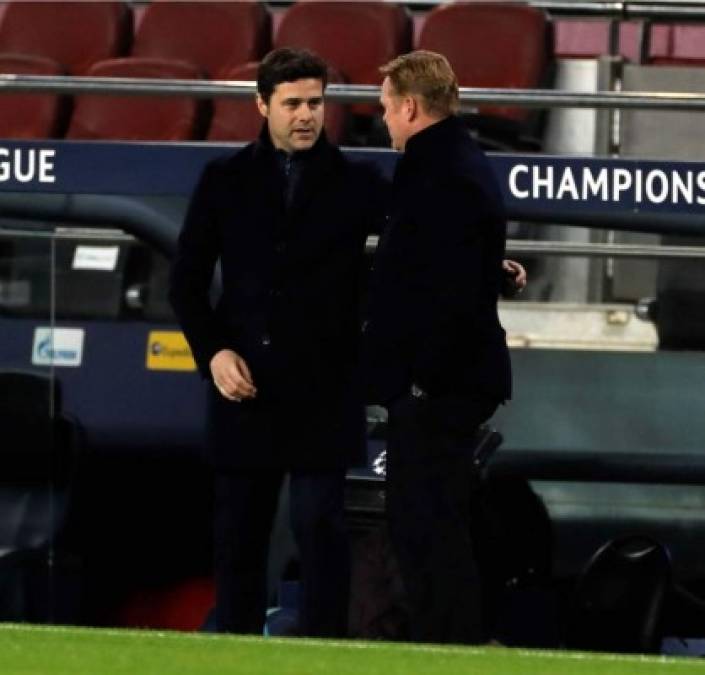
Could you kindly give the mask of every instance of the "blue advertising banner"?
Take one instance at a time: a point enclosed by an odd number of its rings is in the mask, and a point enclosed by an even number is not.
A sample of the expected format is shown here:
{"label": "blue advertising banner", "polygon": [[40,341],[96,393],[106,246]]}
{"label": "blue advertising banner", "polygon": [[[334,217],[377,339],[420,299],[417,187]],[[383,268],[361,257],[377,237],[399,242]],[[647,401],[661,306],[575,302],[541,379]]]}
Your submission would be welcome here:
{"label": "blue advertising banner", "polygon": [[675,213],[705,214],[705,163],[646,160],[617,158],[597,158],[533,155],[494,155],[491,160],[503,187],[507,206],[534,205],[541,208],[554,208],[562,211],[587,209],[615,213],[664,212]]}
{"label": "blue advertising banner", "polygon": [[[616,158],[506,154],[492,154],[490,158],[501,184],[509,213],[538,218],[551,215],[607,212],[613,215],[643,213],[705,215],[705,162],[678,162]],[[238,149],[241,145],[111,143],[55,141],[0,142],[0,192],[123,195],[189,195],[204,165],[211,159]],[[390,176],[398,155],[393,151],[348,149],[349,157],[375,161]]]}

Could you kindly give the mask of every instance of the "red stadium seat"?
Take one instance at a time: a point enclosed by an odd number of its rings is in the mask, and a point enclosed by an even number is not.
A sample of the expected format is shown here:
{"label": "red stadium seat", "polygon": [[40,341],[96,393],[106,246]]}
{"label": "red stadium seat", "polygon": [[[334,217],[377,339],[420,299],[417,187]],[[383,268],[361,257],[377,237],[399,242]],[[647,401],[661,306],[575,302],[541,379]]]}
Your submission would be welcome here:
{"label": "red stadium seat", "polygon": [[[256,107],[254,98],[233,99],[223,97],[215,99],[213,115],[207,136],[208,141],[251,141],[257,137],[262,125],[263,119]],[[256,79],[259,62],[251,62],[234,68],[218,76],[219,80],[233,80],[252,81]]]}
{"label": "red stadium seat", "polygon": [[[620,53],[625,59],[634,63],[639,63],[640,61],[642,22],[638,21],[622,21],[620,24]],[[656,33],[651,34],[656,36]]]}
{"label": "red stadium seat", "polygon": [[596,58],[610,53],[609,39],[610,35],[610,25],[608,20],[604,19],[595,20],[591,19],[564,19],[553,21],[555,40],[555,57],[560,58]]}
{"label": "red stadium seat", "polygon": [[0,24],[0,53],[24,54],[48,58],[57,62],[68,74],[84,76],[94,62],[122,54],[128,45],[131,27],[131,13],[124,2],[30,2],[14,1],[8,3]]}
{"label": "red stadium seat", "polygon": [[[51,94],[7,94],[2,97],[2,113],[0,117],[0,138],[22,139],[55,137],[61,132],[65,119],[65,99]],[[53,60],[34,56],[0,54],[0,73],[5,74],[38,75],[64,75],[61,66]]]}
{"label": "red stadium seat", "polygon": [[[275,37],[274,47],[296,47],[309,49],[320,55],[338,71],[348,82],[356,84],[377,84],[381,83],[380,66],[398,55],[411,50],[412,23],[409,13],[401,6],[380,2],[300,2],[292,6],[285,14]],[[371,115],[378,109],[370,106],[354,106],[355,112]]]}
{"label": "red stadium seat", "polygon": [[[654,64],[667,61],[671,55],[672,45],[672,39],[671,26],[666,24],[652,24],[646,27],[639,25],[639,30],[647,30],[649,47],[645,60],[646,62]],[[641,41],[641,35],[637,38]],[[638,58],[635,62],[639,62]]]}
{"label": "red stadium seat", "polygon": [[[674,24],[667,26],[652,25],[650,40],[650,52],[649,63],[657,65],[665,65],[702,66],[705,62],[705,25]],[[657,28],[663,32],[667,31],[665,39],[655,34]]]}
{"label": "red stadium seat", "polygon": [[[561,19],[553,21],[555,44],[554,52],[556,58],[564,59],[569,58],[588,58],[593,59],[610,54],[610,21],[606,19]],[[627,60],[638,64],[640,58],[639,42],[640,38],[641,23],[636,21],[620,21],[617,53]],[[652,40],[652,53],[658,54],[662,48],[663,41],[662,30],[665,26],[655,27],[657,30],[651,32]]]}
{"label": "red stadium seat", "polygon": [[[184,97],[78,95],[67,137],[71,139],[90,139],[148,141],[180,141],[193,139],[198,135],[200,106],[195,99]],[[187,63],[152,59],[112,59],[95,64],[86,75],[96,77],[130,77],[188,79],[200,79],[198,68]]]}
{"label": "red stadium seat", "polygon": [[[427,17],[418,40],[418,48],[442,53],[448,58],[458,77],[461,86],[485,88],[536,88],[542,85],[549,63],[550,55],[548,45],[549,27],[545,13],[529,5],[486,3],[476,2],[437,6]],[[529,109],[492,106],[481,106],[480,113],[519,122],[527,118]]]}
{"label": "red stadium seat", "polygon": [[[213,117],[207,139],[211,141],[251,141],[258,136],[263,123],[263,119],[256,107],[254,100],[243,99],[219,98],[215,100]],[[332,103],[326,103],[325,114],[325,126],[328,137],[333,143],[340,143],[345,131],[346,121],[346,111],[343,105]],[[221,79],[251,81],[256,80],[258,63],[252,62],[233,69],[225,73]],[[339,83],[343,81],[340,75],[333,71],[329,71],[329,81]]]}
{"label": "red stadium seat", "polygon": [[224,71],[238,65],[261,58],[269,48],[271,37],[271,21],[269,13],[261,3],[249,1],[227,2],[182,2],[171,0],[154,1],[147,7],[136,31],[132,52],[132,56],[187,61],[201,68],[207,77],[213,77],[217,71]]}
{"label": "red stadium seat", "polygon": [[705,61],[705,26],[701,25],[677,25],[672,25],[672,59],[676,62],[685,64],[702,65]]}

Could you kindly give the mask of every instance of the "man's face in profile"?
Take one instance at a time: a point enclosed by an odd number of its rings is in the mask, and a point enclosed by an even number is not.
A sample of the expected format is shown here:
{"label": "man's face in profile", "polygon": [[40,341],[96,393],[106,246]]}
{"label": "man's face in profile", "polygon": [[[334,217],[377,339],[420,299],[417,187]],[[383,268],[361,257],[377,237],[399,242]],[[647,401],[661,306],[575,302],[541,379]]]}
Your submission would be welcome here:
{"label": "man's face in profile", "polygon": [[384,111],[383,119],[387,127],[391,140],[393,149],[403,152],[409,134],[406,123],[406,118],[402,99],[395,91],[389,77],[385,77],[382,87],[380,99],[380,103]]}
{"label": "man's face in profile", "polygon": [[257,100],[258,109],[267,120],[272,143],[275,147],[288,153],[310,149],[315,143],[322,132],[324,115],[323,82],[318,78],[305,78],[289,82],[282,82],[276,85],[268,104],[258,95]]}

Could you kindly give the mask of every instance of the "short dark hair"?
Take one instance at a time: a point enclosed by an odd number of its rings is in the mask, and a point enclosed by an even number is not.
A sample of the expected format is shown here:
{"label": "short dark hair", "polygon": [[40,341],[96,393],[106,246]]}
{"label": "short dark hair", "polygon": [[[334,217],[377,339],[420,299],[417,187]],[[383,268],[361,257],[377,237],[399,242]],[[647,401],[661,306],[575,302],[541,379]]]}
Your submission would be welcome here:
{"label": "short dark hair", "polygon": [[322,80],[324,91],[327,84],[328,76],[327,64],[318,56],[310,51],[285,47],[274,50],[265,56],[258,69],[257,78],[257,91],[267,105],[276,86],[282,82],[293,82],[300,79],[310,78]]}

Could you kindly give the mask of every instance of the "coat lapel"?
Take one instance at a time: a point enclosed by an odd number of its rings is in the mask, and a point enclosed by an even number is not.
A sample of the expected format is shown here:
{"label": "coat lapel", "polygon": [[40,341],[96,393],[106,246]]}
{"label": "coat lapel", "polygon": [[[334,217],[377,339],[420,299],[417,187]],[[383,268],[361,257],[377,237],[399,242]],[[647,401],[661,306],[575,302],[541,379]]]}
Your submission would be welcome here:
{"label": "coat lapel", "polygon": [[[258,200],[256,206],[262,221],[271,223],[278,237],[297,232],[306,227],[308,219],[307,211],[314,199],[320,199],[321,192],[325,192],[333,176],[337,174],[336,165],[344,160],[339,150],[328,142],[324,132],[306,157],[302,158],[303,164],[300,177],[293,196],[293,201],[287,210],[285,205],[284,180],[278,167],[267,128],[265,124],[259,138],[253,145],[253,157],[252,168],[246,179],[245,193],[251,195],[267,195],[267,198]],[[243,187],[239,186],[238,191],[243,193]]]}
{"label": "coat lapel", "polygon": [[[253,145],[253,160],[250,171],[246,177],[245,193],[247,197],[254,200],[254,211],[258,216],[258,221],[263,224],[267,223],[271,225],[273,231],[280,230],[285,219],[284,190],[284,184],[283,179],[278,169],[271,144],[263,141],[262,137]],[[262,198],[262,194],[267,196]]]}

